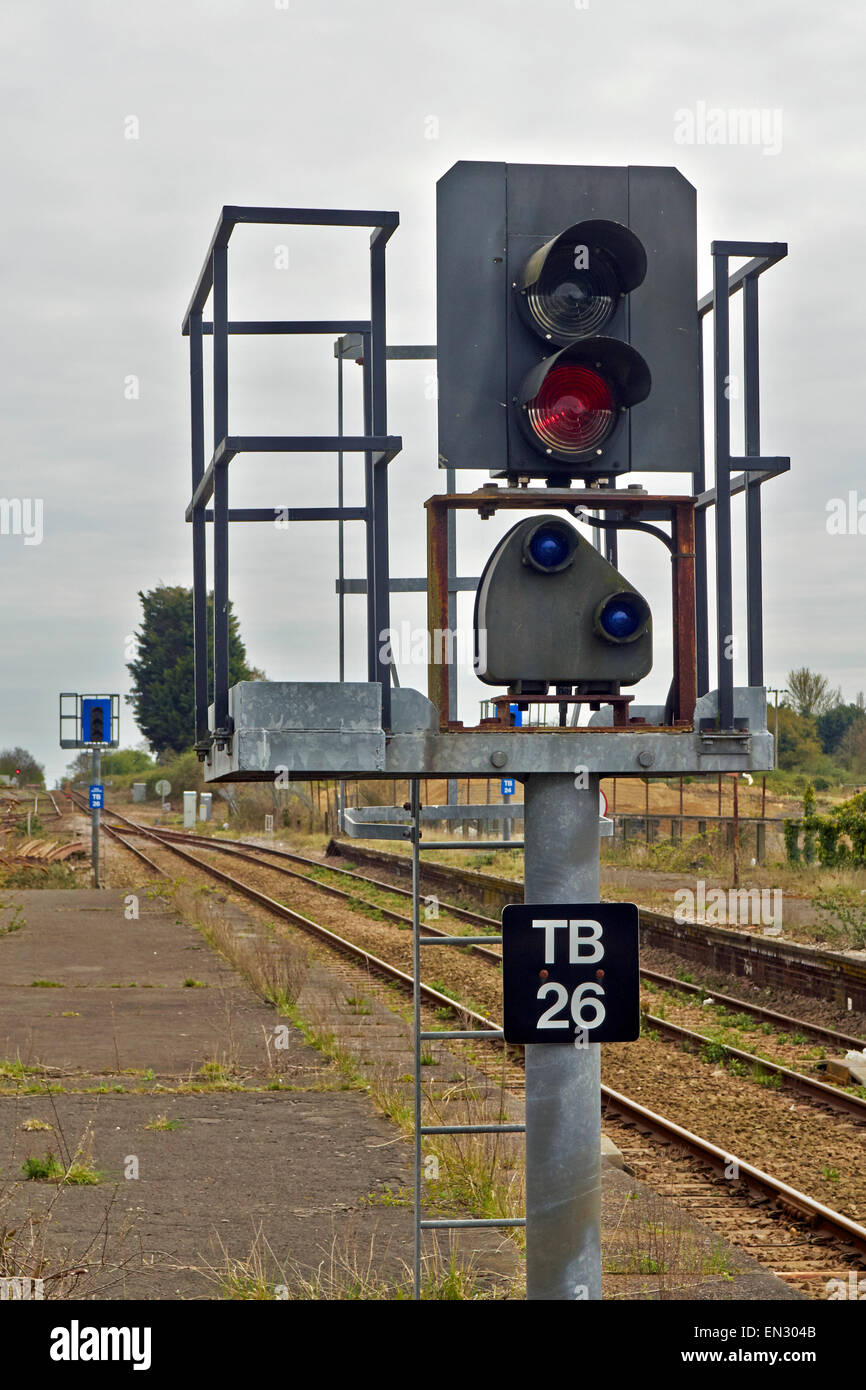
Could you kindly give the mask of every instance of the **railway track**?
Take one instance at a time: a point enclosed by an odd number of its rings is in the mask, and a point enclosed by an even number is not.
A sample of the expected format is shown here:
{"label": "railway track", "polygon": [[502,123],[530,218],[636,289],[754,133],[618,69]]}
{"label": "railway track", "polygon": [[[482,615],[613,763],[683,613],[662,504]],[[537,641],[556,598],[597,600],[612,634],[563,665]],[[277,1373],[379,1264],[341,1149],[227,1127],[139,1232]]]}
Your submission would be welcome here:
{"label": "railway track", "polygon": [[[720,1060],[735,1061],[750,1067],[755,1074],[778,1079],[785,1087],[832,1111],[851,1115],[866,1124],[866,1098],[756,1054],[720,1041],[709,1034],[675,1024],[646,1010],[643,1016],[643,1027],[690,1051],[712,1046]],[[112,812],[134,834],[145,834],[164,844],[168,844],[194,865],[219,872],[183,850],[182,845],[194,845],[209,852],[218,851],[230,857],[270,868],[281,875],[301,880],[319,891],[347,902],[375,908],[377,914],[405,928],[411,928],[413,920],[378,903],[372,904],[350,892],[280,864],[267,866],[264,855],[297,862],[315,870],[323,869],[319,862],[287,851],[257,845],[248,841],[233,843],[162,829],[157,832]],[[467,936],[467,950],[498,968],[501,964],[501,949],[482,944],[474,937]],[[862,1047],[859,1039],[816,1027],[816,1034],[838,1046]],[[328,870],[385,891],[394,891],[389,884],[346,870]],[[675,989],[680,982],[656,972],[646,972],[646,977]],[[774,1015],[783,1026],[808,1029],[808,1025],[784,1015]],[[448,937],[451,932],[424,921],[424,934]],[[498,929],[499,924],[478,914],[466,913],[476,924]],[[756,1008],[752,1012],[765,1019],[771,1016],[771,1011]],[[457,915],[450,904],[441,903],[440,907],[450,915]],[[223,875],[223,881],[236,888],[238,880]],[[269,911],[275,900],[262,894]],[[446,997],[436,990],[435,997],[439,1003]],[[403,972],[398,972],[401,979],[409,978]],[[470,1010],[475,1019],[483,1016]]]}
{"label": "railway track", "polygon": [[[752,985],[771,988],[826,1001],[851,1012],[866,1014],[866,958],[848,953],[827,951],[730,926],[721,927],[701,922],[678,922],[675,918],[640,907],[641,944],[665,951],[728,978],[740,978]],[[498,914],[507,902],[522,899],[523,883],[467,869],[424,860],[421,879],[434,892],[439,886],[452,893],[457,885]],[[348,855],[352,859],[405,877],[409,870],[408,857],[353,842],[331,839],[326,850],[329,856]]]}
{"label": "railway track", "polygon": [[[311,875],[324,871],[374,889],[411,900],[411,892],[401,886],[351,870],[324,864],[319,860],[274,847],[260,845],[253,841],[241,840],[226,841],[165,828],[158,831],[162,839],[220,852],[260,865],[267,862],[264,856],[305,866],[309,872],[294,872],[281,864],[272,866],[280,872],[313,885],[324,892],[349,902],[355,901],[355,895]],[[782,1031],[793,1031],[839,1049],[863,1049],[866,1043],[862,1038],[775,1011],[755,1003],[712,990],[714,1003],[748,1014],[751,1018],[777,1026]],[[437,906],[447,915],[491,933],[500,931],[501,925],[496,919],[441,900]],[[708,995],[708,989],[650,969],[641,969],[641,978],[665,988],[703,999]],[[496,965],[501,963],[501,949],[475,942],[469,950]],[[411,917],[396,912],[380,904],[374,904],[382,915],[402,926],[412,926]],[[449,934],[425,920],[425,934],[445,936]],[[650,1016],[663,1032],[665,1021]]]}
{"label": "railway track", "polygon": [[[679,1175],[673,1183],[663,1182],[660,1187],[705,1218],[714,1219],[730,1238],[738,1220],[730,1204],[731,1182],[725,1181],[723,1197],[708,1195],[719,1186],[706,1178],[706,1169],[729,1180],[733,1164],[738,1175],[739,1187],[760,1210],[747,1218],[751,1231],[760,1226],[763,1235],[778,1233],[780,1221],[794,1221],[784,1241],[734,1241],[767,1263],[768,1246],[791,1252],[785,1263],[810,1264],[810,1268],[779,1271],[792,1282],[814,1293],[816,1280],[838,1271],[840,1249],[848,1260],[866,1257],[866,1228],[850,1218],[612,1088],[601,1087],[605,1119],[623,1129],[625,1154],[637,1172],[646,1166],[646,1147],[629,1141],[630,1132],[649,1137],[663,1151],[650,1162],[647,1181],[654,1183],[652,1163],[672,1164]],[[110,815],[126,827],[126,835],[105,824],[107,833],[160,877],[168,872],[127,839],[127,835],[143,836],[271,913],[315,936],[343,955],[408,990],[413,982],[406,972],[184,849],[176,840],[187,839],[212,851],[225,845],[205,837],[188,837],[142,826],[112,811]],[[488,1031],[501,1026],[425,983],[420,984],[423,999],[438,1008],[446,1007],[474,1029]],[[792,1072],[785,1082],[810,1089],[825,1104],[833,1106],[840,1092]],[[303,860],[284,851],[268,851],[247,841],[247,848],[229,848],[226,852],[274,869],[261,855],[268,854]],[[864,1104],[846,1094],[843,1105],[860,1118]],[[327,892],[334,888],[292,871],[289,876],[303,879],[313,888]],[[679,1030],[690,1041],[708,1041],[701,1035]],[[767,1067],[767,1061],[742,1052],[743,1057]],[[382,891],[393,891],[393,885],[374,881]],[[653,1026],[677,1027],[656,1018]],[[690,1170],[683,1180],[683,1162]],[[772,1207],[772,1212],[760,1212],[762,1206]],[[777,1256],[768,1261],[778,1269]],[[402,922],[409,920],[393,913]]]}

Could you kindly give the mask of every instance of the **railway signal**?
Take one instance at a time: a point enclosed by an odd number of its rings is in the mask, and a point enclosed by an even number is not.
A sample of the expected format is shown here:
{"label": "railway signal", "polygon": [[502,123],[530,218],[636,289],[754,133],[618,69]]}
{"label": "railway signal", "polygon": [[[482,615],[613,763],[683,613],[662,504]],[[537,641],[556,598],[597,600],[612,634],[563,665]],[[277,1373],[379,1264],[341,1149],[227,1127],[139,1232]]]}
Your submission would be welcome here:
{"label": "railway signal", "polygon": [[92,768],[89,795],[89,807],[91,811],[91,882],[93,887],[99,888],[99,833],[101,808],[104,804],[104,789],[101,782],[101,752],[103,748],[117,747],[119,743],[119,694],[81,696],[74,692],[61,692],[60,697],[60,744],[61,748],[92,749]]}
{"label": "railway signal", "polygon": [[696,301],[696,209],[694,188],[672,168],[523,165],[460,161],[438,183],[438,352],[440,463],[442,467],[482,468],[513,480],[522,477],[568,483],[573,478],[610,477],[633,470],[693,470],[700,451],[699,348]]}
{"label": "railway signal", "polygon": [[576,688],[578,695],[619,695],[621,684],[633,684],[648,674],[652,666],[652,617],[646,600],[624,578],[567,520],[556,516],[531,517],[515,525],[498,544],[482,572],[475,603],[475,671],[479,679],[489,685],[507,685],[510,695],[544,695],[550,686]]}

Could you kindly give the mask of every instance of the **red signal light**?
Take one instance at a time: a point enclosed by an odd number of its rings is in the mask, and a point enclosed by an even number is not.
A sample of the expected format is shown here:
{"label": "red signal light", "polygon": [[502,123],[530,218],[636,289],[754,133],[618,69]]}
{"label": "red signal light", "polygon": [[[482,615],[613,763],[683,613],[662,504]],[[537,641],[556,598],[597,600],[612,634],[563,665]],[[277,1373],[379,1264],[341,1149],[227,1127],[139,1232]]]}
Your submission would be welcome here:
{"label": "red signal light", "polygon": [[545,445],[562,453],[580,454],[599,445],[611,431],[616,420],[616,407],[613,392],[607,380],[593,369],[578,363],[567,362],[556,365],[544,378],[535,397],[527,402],[527,416],[533,431]]}

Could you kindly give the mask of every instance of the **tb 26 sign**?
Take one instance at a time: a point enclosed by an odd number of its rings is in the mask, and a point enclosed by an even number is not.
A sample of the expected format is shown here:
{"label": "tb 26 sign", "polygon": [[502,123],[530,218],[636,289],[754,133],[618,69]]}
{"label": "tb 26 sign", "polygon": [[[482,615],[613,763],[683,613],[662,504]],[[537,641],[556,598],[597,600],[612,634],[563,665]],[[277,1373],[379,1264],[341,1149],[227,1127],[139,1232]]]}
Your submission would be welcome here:
{"label": "tb 26 sign", "polygon": [[505,1039],[513,1044],[576,1043],[636,1040],[640,1029],[638,911],[634,904],[612,903],[544,905],[508,905],[503,911],[503,978]]}

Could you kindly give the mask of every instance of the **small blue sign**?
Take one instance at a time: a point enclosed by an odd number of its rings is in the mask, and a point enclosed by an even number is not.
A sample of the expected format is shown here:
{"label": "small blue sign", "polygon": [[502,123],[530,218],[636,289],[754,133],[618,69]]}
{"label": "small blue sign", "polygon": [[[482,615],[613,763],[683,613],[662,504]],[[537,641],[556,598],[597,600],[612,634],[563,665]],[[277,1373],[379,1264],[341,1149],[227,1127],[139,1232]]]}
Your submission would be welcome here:
{"label": "small blue sign", "polygon": [[522,727],[523,723],[523,712],[516,703],[512,703],[509,705],[509,709],[512,719],[513,727]]}
{"label": "small blue sign", "polygon": [[515,779],[502,777],[501,780],[501,785],[500,789],[502,797],[509,796],[513,796],[515,793]]}
{"label": "small blue sign", "polygon": [[100,784],[90,784],[89,789],[89,807],[91,810],[96,809],[102,809],[104,805],[104,785]]}

